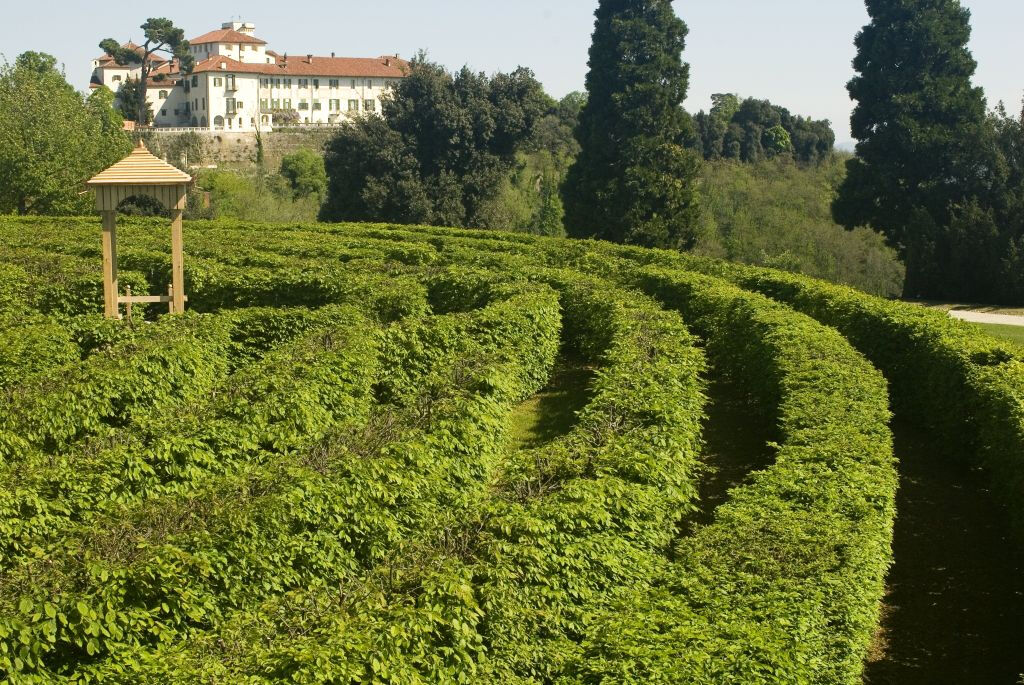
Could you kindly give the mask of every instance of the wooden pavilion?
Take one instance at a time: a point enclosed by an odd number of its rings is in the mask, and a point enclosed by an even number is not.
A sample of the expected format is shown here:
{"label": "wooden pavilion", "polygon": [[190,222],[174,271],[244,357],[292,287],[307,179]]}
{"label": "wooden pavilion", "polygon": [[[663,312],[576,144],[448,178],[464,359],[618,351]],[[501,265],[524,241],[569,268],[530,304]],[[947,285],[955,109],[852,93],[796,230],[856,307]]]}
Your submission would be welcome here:
{"label": "wooden pavilion", "polygon": [[[169,302],[171,313],[183,313],[186,299],[184,287],[182,221],[188,187],[192,182],[192,176],[153,156],[140,140],[130,155],[90,179],[86,185],[96,190],[96,208],[101,211],[103,231],[103,272],[105,317],[120,318],[119,305],[146,302]],[[165,296],[120,296],[118,285],[116,216],[117,206],[127,198],[142,195],[153,198],[171,212],[172,275],[170,293]]]}

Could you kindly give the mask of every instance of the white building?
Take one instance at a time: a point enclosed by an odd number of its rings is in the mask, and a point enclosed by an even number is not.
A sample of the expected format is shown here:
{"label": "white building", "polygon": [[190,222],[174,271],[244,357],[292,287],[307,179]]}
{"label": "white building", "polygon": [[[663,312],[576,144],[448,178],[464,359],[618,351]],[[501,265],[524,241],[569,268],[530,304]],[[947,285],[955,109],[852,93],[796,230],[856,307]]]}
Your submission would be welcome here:
{"label": "white building", "polygon": [[[182,77],[174,62],[154,59],[154,69],[147,84],[147,98],[153,109],[155,126],[240,131],[272,130],[275,124],[324,125],[337,124],[357,114],[380,112],[380,99],[384,91],[406,75],[409,63],[395,56],[372,58],[346,58],[306,55],[289,57],[267,49],[266,42],[254,36],[254,25],[230,21],[217,30],[188,41],[196,63],[191,74]],[[93,60],[92,88],[104,85],[116,91],[127,78],[140,78],[140,67],[118,65],[108,54]]]}

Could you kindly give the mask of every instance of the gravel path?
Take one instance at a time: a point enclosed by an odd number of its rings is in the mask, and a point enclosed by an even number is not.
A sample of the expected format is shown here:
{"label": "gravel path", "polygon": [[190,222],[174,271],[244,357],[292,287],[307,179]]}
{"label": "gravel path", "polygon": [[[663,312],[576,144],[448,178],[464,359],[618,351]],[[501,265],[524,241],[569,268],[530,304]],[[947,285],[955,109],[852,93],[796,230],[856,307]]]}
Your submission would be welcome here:
{"label": "gravel path", "polygon": [[1016,326],[1024,326],[1024,316],[1015,315],[997,314],[970,311],[952,310],[948,313],[953,317],[962,320],[975,323],[998,324]]}

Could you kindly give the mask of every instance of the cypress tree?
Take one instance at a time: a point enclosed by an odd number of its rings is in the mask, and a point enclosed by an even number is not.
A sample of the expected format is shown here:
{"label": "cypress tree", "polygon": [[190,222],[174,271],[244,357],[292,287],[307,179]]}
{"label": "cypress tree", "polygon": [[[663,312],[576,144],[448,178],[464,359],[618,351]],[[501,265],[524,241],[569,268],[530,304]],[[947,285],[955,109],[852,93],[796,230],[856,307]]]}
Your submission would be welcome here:
{"label": "cypress tree", "polygon": [[681,60],[688,28],[674,13],[670,0],[599,0],[586,82],[588,97],[575,133],[582,149],[563,186],[566,231],[572,237],[593,237],[619,242],[661,247],[684,248],[693,245],[698,218],[696,183],[700,162],[697,152],[684,147],[693,126],[681,106],[688,90],[689,66]]}
{"label": "cypress tree", "polygon": [[858,141],[856,157],[848,162],[848,174],[832,207],[835,220],[849,229],[867,224],[882,232],[907,262],[906,295],[915,297],[947,293],[948,267],[942,256],[949,254],[949,227],[954,209],[979,199],[984,205],[998,184],[999,162],[987,125],[984,92],[970,83],[977,65],[967,47],[971,32],[969,11],[956,0],[866,0],[871,22],[856,36],[857,55],[853,64],[857,74],[848,84],[848,92],[857,103],[851,119],[852,133]]}

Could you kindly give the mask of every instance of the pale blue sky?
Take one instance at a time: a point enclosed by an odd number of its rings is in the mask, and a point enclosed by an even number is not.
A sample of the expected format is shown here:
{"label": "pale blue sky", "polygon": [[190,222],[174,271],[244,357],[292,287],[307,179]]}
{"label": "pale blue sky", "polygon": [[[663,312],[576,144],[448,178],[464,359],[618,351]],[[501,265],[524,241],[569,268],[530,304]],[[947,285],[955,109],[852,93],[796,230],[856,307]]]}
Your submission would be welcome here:
{"label": "pale blue sky", "polygon": [[[397,52],[406,57],[423,47],[433,59],[453,68],[467,64],[482,71],[510,70],[519,65],[531,67],[553,96],[582,88],[596,0],[520,0],[516,2],[479,0],[395,0],[352,2],[309,0],[299,3],[266,0],[154,3],[148,12],[143,3],[66,0],[3,0],[0,24],[0,50],[9,60],[28,49],[48,51],[65,64],[69,80],[81,89],[87,85],[90,59],[100,53],[96,46],[102,37],[140,38],[139,26],[147,16],[169,16],[192,37],[218,27],[234,15],[256,24],[256,33],[279,52],[372,56]],[[854,34],[868,19],[860,0],[675,0],[676,10],[691,27],[685,58],[692,66],[691,90],[685,107],[694,112],[709,105],[711,93],[728,91],[772,100],[796,113],[831,119],[840,141],[848,139],[849,102],[844,86],[850,76]],[[1024,14],[1024,0],[963,0],[973,13],[974,36],[971,46],[979,63],[977,82],[985,88],[991,105],[1002,98],[1016,112],[1024,91],[1024,60],[1020,51]]]}

